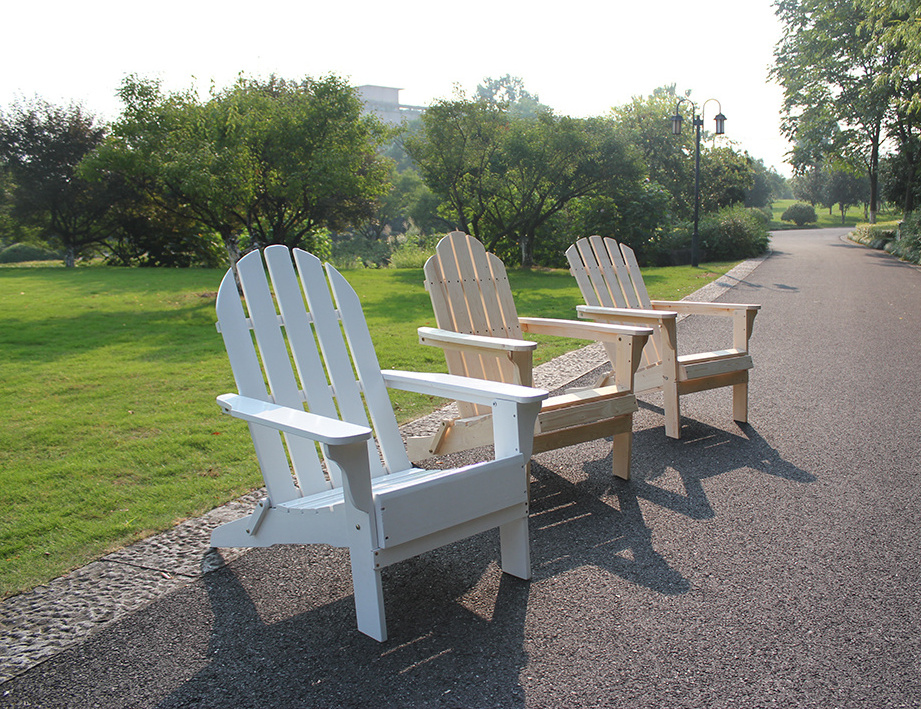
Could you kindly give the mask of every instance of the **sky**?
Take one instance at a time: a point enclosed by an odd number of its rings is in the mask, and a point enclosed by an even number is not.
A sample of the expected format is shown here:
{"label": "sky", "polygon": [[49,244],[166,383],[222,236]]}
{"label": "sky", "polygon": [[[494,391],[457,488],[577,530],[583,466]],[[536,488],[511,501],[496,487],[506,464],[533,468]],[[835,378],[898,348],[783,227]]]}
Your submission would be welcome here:
{"label": "sky", "polygon": [[708,130],[719,107],[725,113],[727,138],[780,173],[790,175],[784,156],[790,147],[779,132],[782,89],[766,78],[781,31],[770,0],[734,0],[712,3],[672,0],[571,0],[555,3],[487,0],[441,3],[420,0],[296,2],[275,0],[159,0],[155,3],[102,0],[48,0],[42,3],[17,2],[4,9],[5,38],[0,44],[0,111],[19,100],[36,96],[53,103],[78,102],[107,120],[116,118],[121,107],[115,94],[123,79],[130,74],[159,78],[167,90],[225,88],[241,73],[259,78],[273,73],[291,79],[335,73],[356,85],[371,84],[401,88],[401,103],[421,106],[453,95],[456,85],[470,94],[485,77],[518,76],[527,90],[562,116],[600,116],[660,86],[674,84],[699,103],[711,98],[703,112]]}

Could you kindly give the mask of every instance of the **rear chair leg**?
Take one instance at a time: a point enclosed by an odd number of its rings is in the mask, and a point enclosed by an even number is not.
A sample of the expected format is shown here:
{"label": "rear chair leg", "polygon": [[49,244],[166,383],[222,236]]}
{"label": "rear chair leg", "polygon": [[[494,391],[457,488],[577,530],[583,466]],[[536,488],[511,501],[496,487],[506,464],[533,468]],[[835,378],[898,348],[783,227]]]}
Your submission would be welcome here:
{"label": "rear chair leg", "polygon": [[523,517],[500,526],[501,566],[504,572],[522,579],[531,579],[530,551],[529,546],[528,523],[527,517]]}
{"label": "rear chair leg", "polygon": [[736,422],[743,423],[747,423],[748,419],[748,381],[732,386],[733,408],[733,418]]}

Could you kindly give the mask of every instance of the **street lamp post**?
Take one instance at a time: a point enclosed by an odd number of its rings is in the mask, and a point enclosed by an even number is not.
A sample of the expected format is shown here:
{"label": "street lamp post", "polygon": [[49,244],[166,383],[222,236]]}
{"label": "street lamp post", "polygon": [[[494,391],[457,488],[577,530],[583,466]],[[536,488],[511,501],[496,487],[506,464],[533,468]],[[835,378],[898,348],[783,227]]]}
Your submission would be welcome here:
{"label": "street lamp post", "polygon": [[681,102],[689,102],[693,107],[693,125],[695,129],[695,176],[694,199],[694,228],[692,236],[692,266],[697,268],[699,261],[699,217],[700,195],[700,152],[701,130],[704,123],[703,116],[706,104],[711,101],[717,102],[719,112],[714,119],[716,126],[715,135],[724,135],[726,117],[722,114],[720,102],[716,99],[707,99],[701,106],[701,113],[697,115],[697,105],[690,99],[679,97],[676,106],[675,114],[672,118],[672,129],[674,135],[680,135],[683,118],[679,112]]}

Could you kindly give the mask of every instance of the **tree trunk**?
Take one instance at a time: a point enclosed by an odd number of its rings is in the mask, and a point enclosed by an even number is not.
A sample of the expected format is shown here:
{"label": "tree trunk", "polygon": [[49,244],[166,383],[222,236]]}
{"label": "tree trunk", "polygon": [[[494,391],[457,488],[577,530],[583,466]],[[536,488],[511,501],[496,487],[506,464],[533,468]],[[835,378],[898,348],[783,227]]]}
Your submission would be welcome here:
{"label": "tree trunk", "polygon": [[235,266],[240,257],[239,243],[236,235],[233,230],[227,228],[220,230],[220,235],[223,242],[229,258],[231,266]]}
{"label": "tree trunk", "polygon": [[75,266],[76,251],[75,248],[72,244],[68,244],[65,249],[64,262],[65,267],[70,268],[76,267]]}
{"label": "tree trunk", "polygon": [[533,235],[523,234],[519,239],[521,258],[521,267],[531,269],[534,264],[534,257],[533,253],[534,239]]}

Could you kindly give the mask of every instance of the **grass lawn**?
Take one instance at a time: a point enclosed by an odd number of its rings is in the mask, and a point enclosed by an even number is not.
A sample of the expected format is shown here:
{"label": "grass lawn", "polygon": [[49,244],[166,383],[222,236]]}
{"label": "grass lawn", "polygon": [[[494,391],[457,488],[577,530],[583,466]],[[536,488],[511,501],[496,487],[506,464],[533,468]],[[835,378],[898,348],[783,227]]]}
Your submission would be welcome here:
{"label": "grass lawn", "polygon": [[[815,209],[818,219],[818,223],[799,227],[791,222],[781,222],[781,216],[788,207],[798,202],[798,200],[790,199],[775,201],[772,206],[773,214],[773,219],[769,227],[772,230],[784,230],[806,228],[824,228],[846,226],[853,227],[866,221],[862,205],[851,207],[846,213],[843,225],[840,211],[836,205],[831,215],[827,208],[816,205]],[[877,215],[877,222],[883,222],[902,217],[900,212],[889,212],[882,210]]]}
{"label": "grass lawn", "polygon": [[[223,273],[213,270],[42,267],[0,267],[0,301],[5,309],[0,331],[0,409],[5,413],[0,432],[0,491],[5,513],[0,518],[0,598],[31,588],[117,548],[202,513],[262,484],[246,426],[219,413],[213,397],[235,389],[221,340],[214,327],[214,295]],[[361,297],[382,367],[423,371],[446,371],[441,351],[416,344],[416,326],[435,325],[420,269],[352,270],[345,274]],[[582,302],[574,280],[565,270],[512,271],[510,275],[519,311],[522,316],[575,317],[575,306]],[[727,271],[734,264],[706,264],[696,269],[689,266],[645,270],[647,286],[654,298],[679,299]],[[410,420],[443,403],[439,400],[398,392],[393,399],[400,421]],[[541,342],[536,359],[538,363],[586,343],[573,340],[543,344],[548,338],[534,338]]]}

